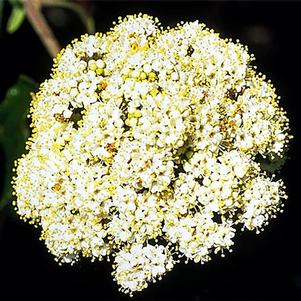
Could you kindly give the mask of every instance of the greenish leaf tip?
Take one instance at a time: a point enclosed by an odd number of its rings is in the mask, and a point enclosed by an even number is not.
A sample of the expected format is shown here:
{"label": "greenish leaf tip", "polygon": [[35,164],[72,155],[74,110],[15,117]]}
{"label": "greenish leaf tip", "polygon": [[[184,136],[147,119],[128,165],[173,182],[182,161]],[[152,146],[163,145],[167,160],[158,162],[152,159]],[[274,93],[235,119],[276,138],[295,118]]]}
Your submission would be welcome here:
{"label": "greenish leaf tip", "polygon": [[25,12],[23,6],[15,4],[16,5],[13,5],[12,11],[7,24],[6,28],[8,33],[12,34],[13,33],[17,31],[22,24],[24,20],[25,16]]}

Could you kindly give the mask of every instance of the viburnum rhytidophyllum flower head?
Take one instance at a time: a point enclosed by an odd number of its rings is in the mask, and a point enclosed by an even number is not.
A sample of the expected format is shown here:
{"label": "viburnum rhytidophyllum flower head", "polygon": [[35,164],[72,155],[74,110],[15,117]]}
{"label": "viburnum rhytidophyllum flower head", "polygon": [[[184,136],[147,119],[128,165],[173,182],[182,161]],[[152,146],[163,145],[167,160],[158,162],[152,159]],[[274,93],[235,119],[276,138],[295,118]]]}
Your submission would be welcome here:
{"label": "viburnum rhytidophyllum flower head", "polygon": [[240,228],[259,231],[281,210],[282,203],[286,196],[283,182],[262,169],[257,157],[266,158],[282,157],[289,141],[288,120],[279,103],[274,87],[251,65],[254,58],[241,43],[224,39],[198,22],[182,23],[175,28],[163,30],[156,19],[140,14],[123,18],[106,34],[85,35],[68,46],[56,57],[51,78],[42,83],[31,104],[32,134],[27,144],[28,151],[17,163],[14,185],[17,212],[24,219],[41,227],[41,238],[59,263],[73,263],[84,256],[99,261],[105,258],[112,261],[114,278],[125,293],[142,290],[168,272],[182,258],[204,263],[211,259],[213,253],[222,253],[231,249],[236,231]]}

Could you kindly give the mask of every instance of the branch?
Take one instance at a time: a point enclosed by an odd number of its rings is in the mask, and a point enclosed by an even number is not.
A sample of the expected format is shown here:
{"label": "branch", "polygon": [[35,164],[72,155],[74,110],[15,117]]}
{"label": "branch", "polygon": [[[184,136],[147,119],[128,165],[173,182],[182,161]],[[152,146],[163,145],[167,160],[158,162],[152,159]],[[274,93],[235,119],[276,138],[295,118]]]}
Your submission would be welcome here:
{"label": "branch", "polygon": [[46,48],[49,54],[53,57],[55,57],[61,48],[52,31],[44,17],[41,11],[41,0],[23,0],[25,12],[27,17],[33,28]]}

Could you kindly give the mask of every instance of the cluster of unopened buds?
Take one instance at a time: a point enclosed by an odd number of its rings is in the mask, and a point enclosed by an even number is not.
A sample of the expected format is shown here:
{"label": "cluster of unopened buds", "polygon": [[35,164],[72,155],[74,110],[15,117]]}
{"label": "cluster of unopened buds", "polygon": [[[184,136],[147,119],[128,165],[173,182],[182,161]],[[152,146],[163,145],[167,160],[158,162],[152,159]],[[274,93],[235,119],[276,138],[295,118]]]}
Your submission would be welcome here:
{"label": "cluster of unopened buds", "polygon": [[163,29],[157,19],[141,14],[120,19],[107,34],[84,35],[62,50],[56,58],[51,78],[42,83],[39,90],[33,97],[30,115],[32,119],[32,134],[27,144],[28,153],[17,161],[14,185],[17,212],[20,216],[41,228],[41,238],[59,263],[73,263],[85,256],[98,261],[105,258],[112,261],[114,278],[125,293],[142,290],[172,269],[182,258],[203,263],[209,261],[214,253],[224,253],[232,248],[234,235],[239,228],[259,231],[280,211],[286,196],[283,182],[262,169],[258,158],[272,159],[282,157],[290,138],[288,120],[271,83],[252,66],[253,57],[239,41],[224,39],[198,22],[182,23],[173,29]]}

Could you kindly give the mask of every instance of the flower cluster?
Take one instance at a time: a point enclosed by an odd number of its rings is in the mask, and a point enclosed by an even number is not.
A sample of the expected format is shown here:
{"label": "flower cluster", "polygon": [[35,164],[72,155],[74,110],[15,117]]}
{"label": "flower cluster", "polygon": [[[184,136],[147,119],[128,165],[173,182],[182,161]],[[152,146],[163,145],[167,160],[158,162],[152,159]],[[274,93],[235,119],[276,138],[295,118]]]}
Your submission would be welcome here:
{"label": "flower cluster", "polygon": [[113,276],[123,291],[130,293],[141,290],[170,270],[182,258],[203,263],[211,259],[212,254],[231,250],[235,234],[239,227],[259,231],[279,211],[286,196],[283,182],[263,170],[258,162],[258,156],[265,158],[282,157],[289,140],[288,120],[271,83],[251,65],[254,58],[240,42],[224,39],[198,22],[182,23],[173,29],[162,29],[157,19],[140,14],[123,18],[106,34],[85,35],[65,48],[56,58],[51,78],[45,81],[33,98],[31,107],[32,135],[27,144],[28,153],[18,160],[14,180],[17,212],[23,219],[40,226],[42,230],[41,236],[50,251],[60,263],[74,263],[83,256],[95,260],[110,259],[113,264]]}

